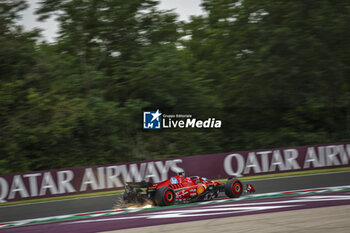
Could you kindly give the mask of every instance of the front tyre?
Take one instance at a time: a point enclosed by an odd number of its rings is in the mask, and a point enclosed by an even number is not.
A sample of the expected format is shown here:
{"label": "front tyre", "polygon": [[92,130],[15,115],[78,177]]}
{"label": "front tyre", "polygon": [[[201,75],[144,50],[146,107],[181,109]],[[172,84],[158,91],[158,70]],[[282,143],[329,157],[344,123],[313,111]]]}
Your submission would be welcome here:
{"label": "front tyre", "polygon": [[237,179],[231,179],[227,181],[225,185],[225,193],[228,197],[233,198],[237,198],[241,196],[243,189],[242,183]]}
{"label": "front tyre", "polygon": [[160,187],[160,188],[156,190],[155,197],[155,203],[159,206],[166,206],[173,205],[175,201],[175,192],[169,187]]}

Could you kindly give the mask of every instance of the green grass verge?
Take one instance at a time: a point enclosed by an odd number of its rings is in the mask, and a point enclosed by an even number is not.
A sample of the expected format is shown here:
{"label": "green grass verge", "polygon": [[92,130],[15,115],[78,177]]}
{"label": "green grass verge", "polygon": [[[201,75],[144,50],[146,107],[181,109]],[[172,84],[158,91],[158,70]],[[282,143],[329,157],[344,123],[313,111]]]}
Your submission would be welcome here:
{"label": "green grass verge", "polygon": [[[305,171],[300,171],[294,172],[282,173],[263,175],[244,177],[240,177],[239,179],[243,181],[255,180],[262,179],[273,178],[277,178],[293,176],[309,175],[316,174],[328,173],[346,171],[350,171],[350,167],[344,167],[340,168],[324,169]],[[123,191],[125,190],[117,190],[113,191],[99,192],[85,194],[71,195],[57,197],[43,198],[31,200],[27,200],[19,201],[14,202],[0,203],[0,206],[6,206],[23,204],[43,202],[59,200],[62,200],[78,198],[91,197],[99,196],[116,194],[125,192]],[[221,179],[217,181],[225,181],[228,179]]]}

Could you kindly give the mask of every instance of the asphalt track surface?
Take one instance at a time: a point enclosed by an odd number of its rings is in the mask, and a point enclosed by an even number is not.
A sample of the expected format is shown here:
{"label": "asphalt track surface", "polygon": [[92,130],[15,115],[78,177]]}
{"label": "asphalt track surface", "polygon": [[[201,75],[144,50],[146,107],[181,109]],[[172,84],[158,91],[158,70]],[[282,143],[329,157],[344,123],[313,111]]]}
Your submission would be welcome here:
{"label": "asphalt track surface", "polygon": [[[19,220],[62,215],[86,212],[113,209],[113,201],[115,197],[114,195],[105,196],[84,198],[37,203],[27,204],[12,206],[6,206],[0,207],[0,222],[14,221]],[[332,173],[281,178],[276,178],[270,179],[249,181],[249,183],[255,186],[257,194],[281,191],[302,189],[306,189],[322,187],[330,187],[335,186],[350,185],[350,172],[338,172],[336,173]]]}

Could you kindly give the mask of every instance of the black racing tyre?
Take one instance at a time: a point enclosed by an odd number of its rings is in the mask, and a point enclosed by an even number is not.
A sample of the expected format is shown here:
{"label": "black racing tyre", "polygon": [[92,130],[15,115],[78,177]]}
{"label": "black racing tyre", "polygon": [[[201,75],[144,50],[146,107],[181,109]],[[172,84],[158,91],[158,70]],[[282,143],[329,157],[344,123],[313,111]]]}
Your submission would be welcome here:
{"label": "black racing tyre", "polygon": [[161,187],[157,189],[155,195],[155,203],[159,206],[166,206],[173,205],[175,201],[175,194],[174,190],[169,187]]}
{"label": "black racing tyre", "polygon": [[235,179],[230,179],[226,182],[225,187],[225,193],[228,197],[233,198],[237,198],[241,196],[243,189],[242,183],[239,180]]}

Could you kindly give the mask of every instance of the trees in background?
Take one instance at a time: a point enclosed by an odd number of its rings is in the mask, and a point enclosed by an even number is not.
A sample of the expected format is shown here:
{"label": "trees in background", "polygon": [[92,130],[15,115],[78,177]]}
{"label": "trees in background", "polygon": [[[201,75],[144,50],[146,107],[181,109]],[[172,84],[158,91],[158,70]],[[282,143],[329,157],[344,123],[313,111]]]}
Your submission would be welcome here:
{"label": "trees in background", "polygon": [[[326,0],[311,2],[297,1],[203,0],[202,5],[207,15],[192,18],[189,22],[180,22],[172,11],[159,11],[155,0],[69,0],[65,1],[45,0],[37,11],[38,17],[42,20],[55,15],[61,26],[56,43],[52,44],[38,42],[39,31],[25,32],[15,23],[20,11],[26,7],[25,1],[12,1],[0,0],[0,75],[0,173],[26,171],[151,159],[230,151],[344,141],[349,141],[350,105],[349,52],[350,4],[344,1],[336,2]],[[190,114],[199,119],[214,117],[223,121],[222,129],[182,129],[142,130],[142,111],[159,109],[164,113],[183,113]]]}
{"label": "trees in background", "polygon": [[214,80],[213,85],[217,88],[219,97],[223,107],[225,127],[223,129],[226,141],[225,149],[230,151],[240,149],[298,145],[347,140],[349,133],[349,57],[350,41],[348,40],[350,24],[350,8],[349,3],[342,1],[336,3],[327,0],[306,2],[302,1],[273,1],[269,0],[257,1],[225,1],[203,0],[203,6],[207,13],[206,17],[196,17],[187,25],[187,29],[192,38],[186,45],[195,58],[194,65],[210,80]]}

